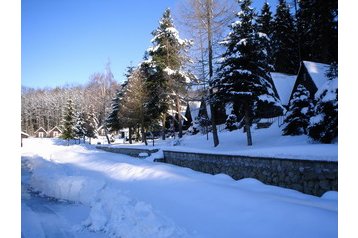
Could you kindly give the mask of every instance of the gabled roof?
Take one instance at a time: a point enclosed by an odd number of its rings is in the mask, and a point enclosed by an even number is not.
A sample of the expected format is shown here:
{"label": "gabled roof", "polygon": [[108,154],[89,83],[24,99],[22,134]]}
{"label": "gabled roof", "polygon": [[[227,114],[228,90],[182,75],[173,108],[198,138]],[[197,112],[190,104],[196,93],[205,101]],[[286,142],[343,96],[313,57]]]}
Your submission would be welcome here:
{"label": "gabled roof", "polygon": [[103,128],[104,130],[104,125],[103,124],[96,129],[98,131],[102,129]]}
{"label": "gabled roof", "polygon": [[315,84],[317,88],[319,88],[324,85],[324,84],[328,79],[326,75],[327,71],[328,71],[330,66],[327,64],[320,63],[309,61],[303,61],[303,63],[308,72]]}
{"label": "gabled roof", "polygon": [[40,131],[42,131],[46,133],[48,132],[42,127],[38,128],[34,133],[36,133]]}
{"label": "gabled roof", "polygon": [[281,101],[282,105],[288,105],[290,99],[291,93],[295,84],[296,78],[298,76],[294,75],[290,75],[282,73],[275,72],[271,72],[271,76],[277,91],[279,97]]}
{"label": "gabled roof", "polygon": [[56,126],[52,128],[48,133],[50,133],[55,129],[57,129],[61,134],[62,132],[62,130],[58,127]]}

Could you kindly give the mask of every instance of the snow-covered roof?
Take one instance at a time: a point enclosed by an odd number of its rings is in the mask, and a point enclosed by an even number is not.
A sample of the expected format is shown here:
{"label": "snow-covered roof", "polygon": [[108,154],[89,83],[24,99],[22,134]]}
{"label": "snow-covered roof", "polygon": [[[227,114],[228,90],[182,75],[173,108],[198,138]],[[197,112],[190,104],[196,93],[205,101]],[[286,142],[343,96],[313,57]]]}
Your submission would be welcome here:
{"label": "snow-covered roof", "polygon": [[96,129],[98,132],[99,130],[104,129],[104,125],[103,124]]}
{"label": "snow-covered roof", "polygon": [[295,75],[291,75],[280,73],[275,72],[271,72],[271,76],[275,86],[278,94],[280,98],[282,105],[288,105],[289,103],[290,96],[294,86],[296,79],[297,76]]}
{"label": "snow-covered roof", "polygon": [[58,127],[56,126],[52,128],[48,133],[50,133],[54,130],[57,129],[61,134],[62,132],[62,130]]}
{"label": "snow-covered roof", "polygon": [[315,84],[317,88],[319,88],[324,85],[324,84],[328,79],[326,75],[327,71],[328,70],[330,66],[327,64],[320,63],[309,61],[302,61]]}
{"label": "snow-covered roof", "polygon": [[189,104],[190,111],[192,119],[192,120],[196,120],[194,119],[198,116],[201,103],[201,101],[191,101],[187,104]]}
{"label": "snow-covered roof", "polygon": [[29,134],[25,133],[26,132],[21,131],[21,135],[23,135],[29,137]]}
{"label": "snow-covered roof", "polygon": [[42,130],[43,131],[47,133],[47,131],[42,127],[38,128],[34,133],[36,133]]}

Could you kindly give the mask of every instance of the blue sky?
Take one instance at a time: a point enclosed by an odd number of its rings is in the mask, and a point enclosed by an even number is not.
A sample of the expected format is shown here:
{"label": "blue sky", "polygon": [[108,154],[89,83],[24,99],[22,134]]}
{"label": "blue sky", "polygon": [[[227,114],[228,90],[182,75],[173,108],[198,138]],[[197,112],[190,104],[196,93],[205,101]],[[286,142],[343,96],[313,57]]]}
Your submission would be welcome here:
{"label": "blue sky", "polygon": [[[111,68],[115,78],[119,82],[123,80],[123,75],[127,66],[131,64],[136,65],[142,58],[146,49],[151,45],[150,41],[152,37],[151,32],[158,26],[158,22],[165,9],[169,7],[175,11],[178,4],[181,0],[50,0],[22,0],[21,13],[21,55],[22,85],[37,88],[61,86],[68,84],[83,84],[87,82],[91,74],[103,71],[109,58],[111,64]],[[254,1],[254,7],[260,9],[264,0]],[[273,11],[275,7],[271,3]],[[270,0],[276,4],[276,1]]]}

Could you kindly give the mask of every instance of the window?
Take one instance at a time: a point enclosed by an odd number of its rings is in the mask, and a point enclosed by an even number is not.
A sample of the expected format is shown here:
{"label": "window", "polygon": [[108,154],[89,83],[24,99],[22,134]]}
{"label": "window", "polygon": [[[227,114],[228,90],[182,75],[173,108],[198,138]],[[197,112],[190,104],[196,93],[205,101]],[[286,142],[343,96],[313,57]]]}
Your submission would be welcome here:
{"label": "window", "polygon": [[53,132],[53,137],[58,137],[58,132],[56,131]]}
{"label": "window", "polygon": [[43,132],[39,132],[39,138],[43,138],[44,137],[44,133]]}

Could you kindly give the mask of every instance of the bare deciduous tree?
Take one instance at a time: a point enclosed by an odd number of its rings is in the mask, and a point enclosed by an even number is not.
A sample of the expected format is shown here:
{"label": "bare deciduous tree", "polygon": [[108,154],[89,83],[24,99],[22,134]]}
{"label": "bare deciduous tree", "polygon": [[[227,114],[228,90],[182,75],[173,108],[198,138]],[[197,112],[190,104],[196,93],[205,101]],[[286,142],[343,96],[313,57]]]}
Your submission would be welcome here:
{"label": "bare deciduous tree", "polygon": [[[224,32],[227,27],[226,27],[233,18],[234,4],[233,6],[234,1],[224,0],[220,1],[210,0],[187,0],[180,6],[180,14],[185,21],[186,22],[180,21],[190,34],[196,44],[195,44],[192,58],[196,60],[196,71],[200,76],[200,80],[206,90],[206,84],[209,84],[208,98],[212,98],[213,92],[211,87],[211,82],[214,75],[214,61],[217,56],[220,55],[220,47],[219,42],[223,37]],[[211,115],[214,145],[216,147],[219,143],[219,139],[217,133],[215,113],[215,108],[211,100],[209,100]]]}

